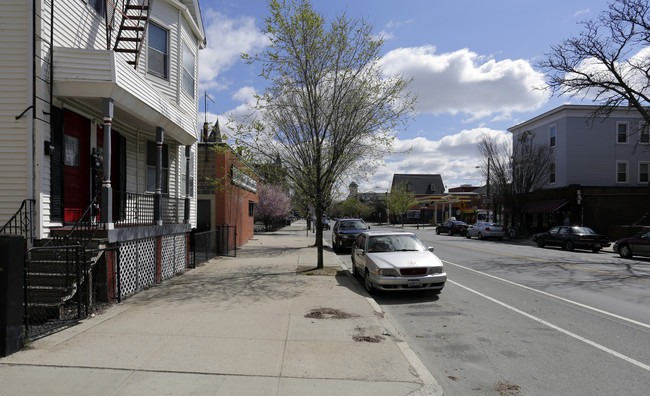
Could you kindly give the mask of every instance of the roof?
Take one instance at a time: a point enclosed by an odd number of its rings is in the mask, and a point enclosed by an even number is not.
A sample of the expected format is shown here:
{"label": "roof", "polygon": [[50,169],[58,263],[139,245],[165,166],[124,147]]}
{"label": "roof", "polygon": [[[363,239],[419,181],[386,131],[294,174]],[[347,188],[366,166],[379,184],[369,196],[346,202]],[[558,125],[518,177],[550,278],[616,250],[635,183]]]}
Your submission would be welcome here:
{"label": "roof", "polygon": [[392,235],[415,235],[414,233],[406,231],[365,231],[361,233],[369,236],[373,236]]}
{"label": "roof", "polygon": [[391,189],[393,189],[400,185],[411,185],[411,192],[415,195],[440,194],[444,194],[445,188],[442,178],[440,174],[394,174]]}

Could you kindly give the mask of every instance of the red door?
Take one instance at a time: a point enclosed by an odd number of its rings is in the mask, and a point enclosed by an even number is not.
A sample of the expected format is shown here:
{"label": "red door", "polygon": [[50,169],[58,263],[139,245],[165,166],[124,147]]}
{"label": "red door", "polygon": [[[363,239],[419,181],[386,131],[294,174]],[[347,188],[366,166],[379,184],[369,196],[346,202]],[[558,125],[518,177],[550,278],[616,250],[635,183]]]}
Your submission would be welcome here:
{"label": "red door", "polygon": [[90,120],[83,117],[65,109],[64,116],[64,151],[63,155],[64,169],[64,222],[75,222],[79,219],[90,202],[90,180],[89,157],[90,157],[89,146]]}

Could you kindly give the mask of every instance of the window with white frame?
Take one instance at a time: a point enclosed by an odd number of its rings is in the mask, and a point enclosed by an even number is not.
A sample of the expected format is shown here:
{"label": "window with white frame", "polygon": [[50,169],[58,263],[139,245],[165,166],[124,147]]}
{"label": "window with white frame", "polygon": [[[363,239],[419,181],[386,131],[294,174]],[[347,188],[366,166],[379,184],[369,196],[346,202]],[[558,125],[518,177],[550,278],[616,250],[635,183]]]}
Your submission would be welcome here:
{"label": "window with white frame", "polygon": [[183,78],[182,82],[183,90],[189,95],[193,98],[195,97],[195,57],[189,47],[184,43],[183,46]]}
{"label": "window with white frame", "polygon": [[[146,192],[155,192],[156,188],[156,174],[157,152],[157,143],[152,141],[147,141],[146,154]],[[162,149],[162,158],[161,191],[164,195],[168,193],[169,168],[168,161],[168,145],[163,144]]]}
{"label": "window with white frame", "polygon": [[644,184],[650,182],[649,175],[650,162],[639,162],[638,175],[638,180],[639,184]]}
{"label": "window with white frame", "polygon": [[169,44],[169,32],[161,27],[153,23],[150,23],[148,29],[148,34],[147,71],[152,74],[167,80],[169,72]]}
{"label": "window with white frame", "polygon": [[628,143],[628,131],[629,127],[627,122],[617,122],[616,127],[616,143],[619,144],[624,144]]}
{"label": "window with white frame", "polygon": [[99,15],[103,17],[105,15],[104,12],[105,0],[87,0],[87,2]]}
{"label": "window with white frame", "polygon": [[556,181],[556,164],[557,163],[553,162],[550,164],[549,171],[549,182],[550,184],[554,184]]}
{"label": "window with white frame", "polygon": [[556,125],[553,125],[549,127],[549,143],[550,147],[555,147],[557,143],[557,129]]}
{"label": "window with white frame", "polygon": [[[193,163],[193,156],[194,155],[190,154],[189,169],[188,166],[188,162],[184,156],[181,162],[181,194],[188,196],[193,196],[193,179],[192,175]],[[189,194],[186,193],[188,184],[189,182]]]}
{"label": "window with white frame", "polygon": [[628,181],[628,163],[625,161],[620,161],[616,163],[616,179],[617,183],[627,183]]}

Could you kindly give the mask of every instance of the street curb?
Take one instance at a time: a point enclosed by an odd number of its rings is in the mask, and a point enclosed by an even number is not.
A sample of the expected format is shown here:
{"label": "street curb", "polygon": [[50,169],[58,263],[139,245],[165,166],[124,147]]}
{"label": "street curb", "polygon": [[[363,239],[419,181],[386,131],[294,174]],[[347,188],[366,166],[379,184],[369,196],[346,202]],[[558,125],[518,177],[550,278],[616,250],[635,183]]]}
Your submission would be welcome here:
{"label": "street curb", "polygon": [[[384,328],[386,335],[393,337],[397,346],[423,383],[423,388],[413,392],[409,395],[417,396],[421,395],[442,396],[444,393],[435,378],[422,362],[418,356],[402,338],[398,336],[398,332],[386,316],[384,312],[374,299],[361,286],[359,289],[366,300],[376,313],[379,321]],[[333,255],[349,279],[356,282],[356,278],[352,274],[342,260],[333,252],[328,252]],[[324,241],[323,245],[331,247],[328,243]]]}

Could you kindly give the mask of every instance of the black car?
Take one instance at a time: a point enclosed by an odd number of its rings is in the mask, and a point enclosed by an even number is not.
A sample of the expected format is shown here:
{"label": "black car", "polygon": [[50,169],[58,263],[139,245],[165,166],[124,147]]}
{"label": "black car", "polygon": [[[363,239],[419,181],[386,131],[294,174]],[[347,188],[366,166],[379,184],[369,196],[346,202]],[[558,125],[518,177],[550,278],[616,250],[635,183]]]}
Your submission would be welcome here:
{"label": "black car", "polygon": [[338,219],[332,230],[332,246],[335,251],[339,251],[343,248],[347,248],[351,247],[360,233],[371,228],[361,219]]}
{"label": "black car", "polygon": [[464,235],[466,234],[468,225],[462,221],[453,220],[449,220],[436,227],[436,234],[439,235],[442,233],[445,233],[451,236],[451,235],[455,234]]}
{"label": "black car", "polygon": [[537,244],[538,247],[553,246],[558,246],[570,251],[576,248],[589,249],[597,253],[601,248],[610,246],[610,242],[608,237],[602,234],[598,234],[588,227],[578,226],[556,226],[546,232],[533,235],[533,239]]}

